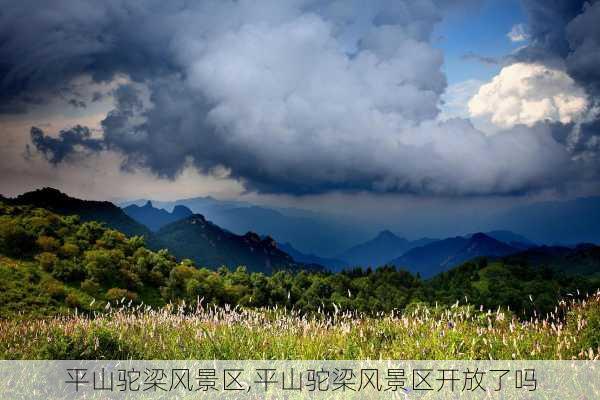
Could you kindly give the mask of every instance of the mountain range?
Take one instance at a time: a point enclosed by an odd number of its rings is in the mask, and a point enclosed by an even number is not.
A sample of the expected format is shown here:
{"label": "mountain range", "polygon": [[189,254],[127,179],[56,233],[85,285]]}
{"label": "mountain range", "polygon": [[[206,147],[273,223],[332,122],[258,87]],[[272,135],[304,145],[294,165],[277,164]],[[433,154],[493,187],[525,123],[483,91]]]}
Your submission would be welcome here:
{"label": "mountain range", "polygon": [[[187,207],[195,214],[201,214],[214,223],[225,229],[240,235],[250,231],[256,232],[260,235],[268,235],[276,239],[278,243],[292,243],[297,250],[305,254],[318,254],[327,258],[337,258],[337,253],[358,243],[367,240],[373,233],[373,229],[338,216],[293,208],[259,206],[246,202],[216,199],[209,196],[177,200],[172,202],[152,201],[153,207],[164,208],[167,212],[179,205]],[[132,202],[123,202],[118,205],[126,208],[131,205],[144,206],[148,200],[140,199]]]}
{"label": "mountain range", "polygon": [[[124,211],[110,202],[83,200],[73,198],[53,188],[44,188],[9,199],[2,197],[3,202],[19,205],[30,205],[47,209],[61,214],[78,215],[84,221],[99,221],[128,235],[142,235],[152,249],[168,248],[178,259],[191,258],[199,265],[215,268],[224,265],[231,267],[246,265],[250,271],[272,272],[278,269],[327,269],[336,271],[355,266],[378,266],[386,264],[403,268],[427,278],[447,270],[468,260],[479,257],[514,257],[519,260],[562,270],[578,271],[584,274],[595,274],[598,270],[598,247],[592,244],[573,246],[539,246],[525,236],[506,230],[499,230],[441,239],[431,239],[427,238],[411,241],[398,236],[389,230],[382,231],[373,238],[352,246],[333,257],[329,257],[297,249],[296,242],[275,240],[270,235],[251,231],[241,234],[232,231],[180,204],[175,204],[170,211],[158,208],[150,201],[139,205],[128,204]],[[301,220],[304,225],[315,221],[301,211],[290,211],[293,216],[283,214],[275,210],[244,205],[234,202],[225,204],[213,199],[185,200],[189,203],[222,210],[220,216],[236,216],[246,224],[262,215],[267,220],[274,216],[281,216],[280,223],[294,219]],[[320,223],[311,226],[314,233],[319,233]],[[263,228],[272,224],[272,220],[263,224]],[[293,231],[293,226],[288,226],[286,231]]]}
{"label": "mountain range", "polygon": [[383,265],[390,260],[400,256],[409,250],[416,247],[425,245],[436,240],[427,238],[412,241],[399,237],[389,230],[383,230],[376,237],[368,241],[354,246],[335,257],[345,261],[347,267],[358,266],[369,267],[375,267]]}
{"label": "mountain range", "polygon": [[276,243],[271,237],[261,238],[257,233],[249,232],[241,236],[223,229],[208,221],[199,213],[192,216],[167,225],[160,229],[156,234],[160,242],[173,253],[180,258],[187,258],[192,260],[199,266],[214,268],[225,266],[232,268],[239,266],[245,266],[251,271],[262,272],[270,274],[279,269],[293,270],[323,268],[312,265],[305,265],[295,260],[288,254],[278,248]]}
{"label": "mountain range", "polygon": [[[422,222],[431,226],[431,232],[423,234],[435,237],[446,237],[464,232],[484,232],[496,230],[516,232],[536,244],[571,246],[581,242],[600,243],[600,197],[579,198],[570,200],[537,202],[510,208],[504,211],[479,214],[474,218],[457,214],[454,218],[446,218],[436,223],[431,215],[408,215],[400,221],[391,220],[382,227],[381,222],[370,222],[360,215],[344,216],[292,208],[257,205],[242,201],[218,199],[207,196],[166,202],[152,201],[153,206],[170,211],[177,205],[184,205],[193,212],[201,214],[221,227],[241,235],[251,230],[261,235],[270,235],[280,243],[292,243],[293,247],[304,254],[314,254],[325,258],[344,259],[351,263],[364,260],[345,253],[358,244],[368,242],[384,229],[392,231],[411,231]],[[517,247],[524,247],[518,244],[522,240],[515,238],[495,238]],[[148,200],[142,199],[132,202],[120,203],[124,207],[133,204],[144,206]],[[397,254],[388,254],[387,261],[397,257]],[[381,262],[383,257],[374,261]],[[436,233],[438,227],[441,233]]]}
{"label": "mountain range", "polygon": [[[399,266],[429,277],[472,258],[482,256],[502,256],[532,247],[533,243],[525,237],[509,231],[494,231],[441,240],[426,238],[411,241],[400,237],[388,230],[384,230],[372,239],[354,246],[334,257],[326,257],[300,251],[290,242],[276,244],[277,249],[289,255],[295,262],[310,265],[318,265],[333,271],[338,271],[354,267],[376,267],[388,264]],[[176,255],[192,259],[201,265],[218,266],[226,260],[230,263],[249,263],[257,268],[270,269],[269,263],[260,262],[254,257],[247,258],[239,245],[213,247],[208,232],[195,232],[199,226],[204,227],[204,223],[199,223],[193,231],[183,223],[175,224],[166,229],[161,228],[191,215],[192,211],[182,204],[176,204],[171,212],[153,206],[152,202],[148,201],[142,207],[132,204],[125,207],[124,211],[135,220],[151,229],[162,245],[168,248]],[[211,197],[184,201],[192,205],[225,209],[230,206],[231,215],[238,215],[239,219],[244,219],[243,211],[251,210],[263,214],[264,219],[268,219],[275,211],[251,207],[239,208],[239,204],[220,204]],[[275,257],[281,265],[287,265],[289,261]],[[219,228],[214,223],[205,221],[213,230]],[[225,258],[218,251],[231,253]],[[270,254],[267,246],[260,251]],[[216,236],[228,236],[230,232]],[[231,239],[238,236],[234,234]]]}
{"label": "mountain range", "polygon": [[419,273],[423,278],[428,278],[445,271],[466,261],[478,257],[500,257],[519,252],[521,249],[509,245],[483,233],[478,233],[465,237],[459,237],[449,238],[432,242],[426,245],[414,248],[397,258],[389,261],[389,264],[402,268],[414,273]]}
{"label": "mountain range", "polygon": [[340,271],[346,268],[349,265],[346,261],[334,258],[321,257],[317,255],[311,254],[305,254],[294,248],[292,244],[288,242],[284,243],[278,243],[277,247],[291,256],[295,260],[302,263],[308,264],[319,265],[325,267],[331,271]]}
{"label": "mountain range", "polygon": [[123,210],[127,215],[139,223],[143,224],[153,231],[157,231],[164,226],[169,224],[191,216],[194,214],[190,209],[182,205],[176,205],[171,212],[169,212],[161,208],[155,208],[151,201],[147,201],[145,205],[141,206],[134,204],[124,207]]}
{"label": "mountain range", "polygon": [[[500,256],[517,252],[535,246],[533,242],[521,235],[505,230],[489,231],[484,235],[496,241],[483,241],[484,237],[480,236],[473,238],[474,234],[442,240],[427,238],[410,241],[395,234],[388,230],[384,230],[371,239],[351,247],[333,257],[328,257],[298,250],[292,242],[278,242],[277,247],[292,257],[296,262],[322,266],[334,272],[353,267],[376,267],[386,264],[398,265],[420,273],[427,277],[456,265],[472,257],[485,256]],[[123,210],[138,222],[144,224],[154,231],[177,218],[181,219],[192,213],[184,204],[215,212],[222,217],[226,215],[238,221],[267,221],[279,218],[288,219],[275,210],[245,205],[239,202],[221,202],[209,197],[183,200],[174,205],[172,212],[155,207],[149,200],[141,207],[136,204],[127,205]],[[176,246],[183,246],[183,244],[172,244]],[[191,254],[189,249],[184,254]],[[414,249],[420,249],[413,252],[408,252]],[[470,239],[472,243],[467,247]],[[173,252],[178,255],[179,250]],[[159,231],[158,236],[162,235]]]}
{"label": "mountain range", "polygon": [[122,209],[109,202],[83,200],[71,197],[53,188],[44,188],[23,194],[13,199],[2,198],[4,202],[16,205],[28,205],[46,209],[64,215],[77,215],[84,221],[99,221],[130,236],[136,235],[144,237],[149,247],[155,250],[166,248],[179,259],[189,258],[206,267],[217,268],[224,265],[234,268],[241,265],[246,266],[249,271],[270,273],[278,269],[319,269],[319,266],[302,264],[278,248],[272,239],[262,239],[255,233],[249,232],[244,235],[236,235],[206,220],[202,215],[190,214],[190,210],[179,207],[168,213],[164,210],[158,210],[150,203],[136,209],[132,208],[127,211],[134,213],[140,221],[148,222],[143,216],[149,216],[150,226],[159,221],[155,216],[161,216],[164,222],[165,213],[172,219],[183,218],[163,226],[155,232],[127,215]]}

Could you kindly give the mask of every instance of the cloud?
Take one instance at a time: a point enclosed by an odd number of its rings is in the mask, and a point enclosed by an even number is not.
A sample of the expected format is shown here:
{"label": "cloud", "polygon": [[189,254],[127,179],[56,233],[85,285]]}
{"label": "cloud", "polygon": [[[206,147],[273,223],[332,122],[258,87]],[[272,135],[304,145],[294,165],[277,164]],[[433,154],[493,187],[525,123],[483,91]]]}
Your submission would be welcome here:
{"label": "cloud", "polygon": [[515,24],[507,34],[507,37],[513,42],[522,42],[527,40],[529,36],[528,35],[526,26],[523,24]]}
{"label": "cloud", "polygon": [[600,62],[600,29],[598,22],[600,19],[600,1],[593,4],[589,4],[584,7],[584,11],[570,22],[567,26],[567,38],[572,50],[566,58],[567,67],[569,72],[577,81],[582,83],[587,89],[591,93],[597,98],[600,94],[600,70],[598,66]]}
{"label": "cloud", "polygon": [[568,124],[575,121],[583,115],[589,106],[585,91],[580,87],[563,71],[545,66],[541,64],[516,63],[505,67],[489,83],[483,84],[469,102],[469,111],[472,117],[489,117],[493,123],[501,127],[507,128],[520,124],[531,126],[542,121],[560,122],[564,124]]}
{"label": "cloud", "polygon": [[68,102],[68,104],[76,108],[86,108],[87,106],[87,104],[83,101],[75,99],[69,99]]}
{"label": "cloud", "polygon": [[[6,3],[0,18],[0,53],[4,78],[0,84],[5,101],[22,98],[26,93],[53,92],[83,74],[97,81],[110,81],[118,74],[125,74],[129,79],[113,92],[115,106],[102,121],[102,144],[82,135],[56,139],[37,132],[38,149],[53,163],[62,162],[78,150],[119,152],[124,158],[124,170],[146,169],[163,178],[176,179],[189,164],[204,172],[225,171],[251,191],[298,195],[342,191],[396,192],[423,195],[472,196],[521,193],[559,187],[580,168],[594,168],[573,158],[566,140],[557,140],[554,128],[544,121],[546,114],[530,117],[531,110],[519,117],[530,126],[512,126],[490,137],[463,118],[439,121],[440,101],[448,83],[442,70],[443,54],[430,41],[435,26],[443,17],[446,2],[395,0],[364,1],[272,0],[208,0],[200,2],[144,0],[137,1],[86,2],[62,0],[48,6],[27,1]],[[552,93],[550,120],[566,121],[575,115],[558,94]],[[531,76],[532,81],[548,79],[545,73]],[[568,81],[559,75],[558,83]]]}
{"label": "cloud", "polygon": [[578,159],[598,160],[598,148],[593,144],[600,141],[599,109],[600,105],[600,73],[597,66],[600,61],[600,31],[597,22],[600,17],[600,2],[596,0],[591,1],[581,0],[555,0],[552,7],[548,7],[548,2],[543,0],[523,0],[524,8],[528,16],[530,43],[516,54],[516,60],[543,64],[564,70],[586,93],[590,110],[584,119],[571,133],[568,139],[569,147]]}
{"label": "cloud", "polygon": [[530,44],[519,51],[515,58],[519,61],[536,62],[563,67],[569,75],[593,97],[592,101],[597,104],[600,93],[600,74],[597,67],[600,56],[600,29],[597,22],[600,17],[600,2],[596,0],[591,1],[581,0],[557,0],[553,2],[553,7],[549,7],[546,0],[523,0],[524,6],[529,19]]}
{"label": "cloud", "polygon": [[104,145],[102,139],[95,139],[91,137],[91,132],[89,128],[78,125],[70,129],[60,131],[58,138],[45,135],[43,131],[36,127],[32,127],[30,133],[32,142],[35,147],[50,163],[55,165],[67,160],[77,154],[86,153],[97,152],[103,149]]}
{"label": "cloud", "polygon": [[566,33],[567,25],[577,16],[581,13],[588,0],[553,0],[550,6],[547,0],[522,0],[522,4],[528,20],[527,26],[530,39],[530,43],[521,53],[521,57],[530,59],[534,58],[539,60],[541,58],[559,57],[563,58],[567,56],[570,51],[570,47]]}
{"label": "cloud", "polygon": [[503,61],[495,57],[485,56],[480,55],[473,52],[469,52],[460,57],[464,60],[471,60],[479,62],[486,65],[494,65],[494,66],[499,64]]}
{"label": "cloud", "polygon": [[439,117],[441,119],[458,118],[456,117],[465,118],[470,117],[468,105],[470,99],[477,93],[484,82],[474,79],[464,81],[449,85],[445,92],[441,97],[441,113]]}

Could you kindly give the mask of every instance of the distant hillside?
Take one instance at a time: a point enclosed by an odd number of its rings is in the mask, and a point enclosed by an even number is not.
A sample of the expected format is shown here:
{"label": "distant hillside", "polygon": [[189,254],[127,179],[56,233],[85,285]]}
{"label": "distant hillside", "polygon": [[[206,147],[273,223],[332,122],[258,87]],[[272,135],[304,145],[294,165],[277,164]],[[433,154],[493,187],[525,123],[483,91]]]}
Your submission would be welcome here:
{"label": "distant hillside", "polygon": [[351,266],[375,267],[383,265],[390,260],[400,256],[410,249],[430,243],[433,239],[422,239],[415,241],[409,241],[396,235],[387,229],[379,233],[376,237],[366,242],[354,246],[350,248],[336,257],[347,262],[346,266],[353,267]]}
{"label": "distant hillside", "polygon": [[535,309],[538,314],[553,311],[557,300],[570,296],[577,295],[578,290],[583,297],[586,293],[593,293],[598,290],[600,279],[596,276],[585,276],[571,275],[536,264],[523,264],[514,259],[505,259],[489,260],[481,259],[476,262],[468,262],[435,276],[427,282],[429,288],[435,295],[435,299],[442,304],[466,300],[475,306],[479,305],[493,310],[500,306],[507,306],[518,315],[532,314]]}
{"label": "distant hillside", "polygon": [[147,201],[142,207],[134,204],[128,206],[122,209],[127,215],[139,223],[147,227],[153,231],[157,231],[164,226],[193,215],[193,212],[188,208],[186,206],[180,205],[175,206],[172,212],[169,212],[164,209],[154,207],[151,201]]}
{"label": "distant hillside", "polygon": [[156,207],[171,212],[176,206],[180,205],[190,209],[193,213],[205,215],[211,215],[213,212],[222,210],[243,207],[249,207],[251,204],[239,201],[231,200],[220,200],[210,196],[205,196],[201,197],[198,197],[182,199],[174,201],[164,201],[145,199],[139,199],[131,201],[120,202],[118,205],[124,208],[128,207],[132,205],[143,206],[149,201]]}
{"label": "distant hillside", "polygon": [[[170,211],[177,205],[184,205],[196,214],[201,214],[214,223],[232,232],[241,235],[250,230],[261,235],[269,235],[281,243],[293,243],[295,248],[302,252],[307,254],[311,253],[330,258],[337,258],[336,254],[370,237],[372,228],[350,221],[346,218],[304,210],[261,206],[239,201],[229,200],[220,200],[207,196],[179,200],[170,202],[152,201],[153,206]],[[135,204],[142,207],[148,200],[136,200],[132,202],[119,203],[123,207]]]}
{"label": "distant hillside", "polygon": [[457,237],[440,240],[410,250],[400,257],[390,261],[389,263],[400,268],[404,268],[411,272],[420,274],[425,278],[430,277],[442,272],[473,258],[483,256],[504,256],[520,250],[482,233],[477,233],[468,238],[464,237]]}
{"label": "distant hillside", "polygon": [[99,221],[114,229],[118,230],[128,235],[143,235],[149,238],[152,234],[146,227],[135,221],[124,213],[122,209],[111,203],[106,201],[92,201],[73,198],[53,188],[44,188],[20,195],[14,199],[7,200],[10,204],[19,205],[31,205],[36,207],[43,208],[64,215],[77,215],[84,221]]}
{"label": "distant hillside", "polygon": [[508,263],[524,265],[544,266],[571,275],[600,275],[600,247],[592,244],[582,244],[573,248],[554,246],[542,246],[534,248],[505,257],[504,261]]}
{"label": "distant hillside", "polygon": [[157,238],[174,254],[181,258],[188,258],[194,261],[198,266],[216,268],[224,265],[232,267],[245,266],[251,271],[269,273],[281,269],[287,269],[298,270],[306,267],[278,248],[275,241],[270,238],[262,239],[258,234],[249,232],[241,236],[225,230],[207,220],[202,215],[196,214],[188,218],[165,226],[156,233]]}
{"label": "distant hillside", "polygon": [[330,258],[325,258],[312,254],[306,254],[301,252],[296,249],[289,243],[277,243],[277,247],[281,250],[288,254],[296,261],[301,263],[321,265],[331,271],[340,271],[347,266],[347,262],[338,259]]}
{"label": "distant hillside", "polygon": [[359,244],[350,248],[336,257],[344,260],[349,264],[346,266],[351,266],[376,267],[382,265],[389,260],[397,257],[404,253],[410,245],[408,240],[397,236],[389,230],[384,230],[374,238],[364,243]]}
{"label": "distant hillside", "polygon": [[[537,247],[537,244],[527,238],[523,236],[507,230],[493,230],[495,231],[484,232],[484,234],[497,240],[505,243],[513,247],[520,249],[526,249],[534,247]],[[468,235],[469,237],[473,235]]]}
{"label": "distant hillside", "polygon": [[[200,266],[214,268],[225,266],[233,268],[243,264],[251,271],[259,271],[267,273],[280,269],[322,269],[322,265],[309,265],[296,261],[289,255],[277,248],[274,239],[261,239],[256,233],[248,233],[244,235],[236,235],[206,220],[200,215],[193,215],[188,208],[178,205],[170,212],[156,208],[149,202],[141,207],[134,205],[127,207],[127,211],[141,221],[146,221],[152,228],[163,227],[154,232],[127,215],[123,210],[109,202],[90,201],[73,198],[55,189],[44,188],[4,201],[16,205],[30,205],[52,211],[64,215],[77,215],[84,221],[96,221],[105,223],[108,227],[118,230],[130,236],[143,235],[149,248],[155,250],[166,248],[179,259],[190,258]],[[169,219],[175,221],[164,225]]]}

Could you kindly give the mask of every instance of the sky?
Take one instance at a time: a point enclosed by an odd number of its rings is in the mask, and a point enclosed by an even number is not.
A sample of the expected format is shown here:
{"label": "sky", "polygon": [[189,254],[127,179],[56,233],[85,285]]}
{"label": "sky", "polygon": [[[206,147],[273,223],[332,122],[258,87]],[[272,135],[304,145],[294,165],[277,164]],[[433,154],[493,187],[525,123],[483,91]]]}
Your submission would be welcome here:
{"label": "sky", "polygon": [[600,1],[557,0],[375,0],[369,3],[357,0],[206,0],[198,1],[118,0],[92,1],[58,0],[54,2],[0,0],[0,193],[10,196],[48,185],[78,197],[113,200],[144,198],[167,200],[207,195],[256,203],[362,215],[363,219],[398,225],[404,216],[435,215],[446,222],[477,209],[484,213],[542,199],[565,199],[599,194],[600,118],[598,114],[600,45]]}

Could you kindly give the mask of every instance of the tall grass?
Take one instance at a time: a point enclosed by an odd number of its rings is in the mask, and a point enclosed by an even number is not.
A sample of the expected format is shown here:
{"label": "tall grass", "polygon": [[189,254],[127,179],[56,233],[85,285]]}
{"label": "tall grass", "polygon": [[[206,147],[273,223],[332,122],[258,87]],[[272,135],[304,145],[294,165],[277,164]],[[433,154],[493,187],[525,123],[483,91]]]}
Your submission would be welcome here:
{"label": "tall grass", "polygon": [[0,320],[0,358],[8,359],[313,359],[598,359],[600,347],[600,292],[586,297],[561,301],[553,312],[543,316],[535,314],[530,320],[520,320],[507,310],[486,310],[457,303],[449,308],[417,306],[402,313],[394,312],[373,317],[351,312],[324,314],[303,315],[293,310],[277,309],[244,309],[227,307],[205,307],[200,303],[191,307],[183,304],[155,310],[143,305],[133,306],[124,300],[106,306],[105,312],[93,315],[74,315],[44,319]]}

